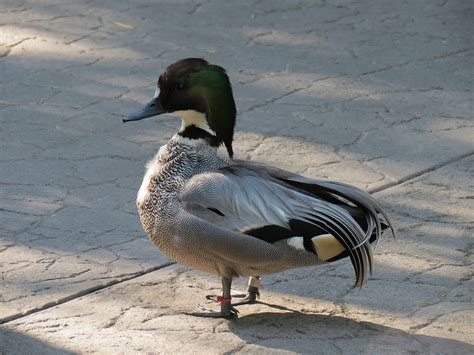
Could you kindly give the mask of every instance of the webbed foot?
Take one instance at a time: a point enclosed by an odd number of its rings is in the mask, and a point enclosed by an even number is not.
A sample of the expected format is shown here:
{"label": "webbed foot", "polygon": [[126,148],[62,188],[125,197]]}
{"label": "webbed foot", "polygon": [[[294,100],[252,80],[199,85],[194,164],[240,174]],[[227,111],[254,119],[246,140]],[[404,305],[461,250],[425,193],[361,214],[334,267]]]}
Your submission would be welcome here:
{"label": "webbed foot", "polygon": [[219,312],[212,310],[206,308],[200,305],[196,306],[202,311],[198,312],[186,313],[184,314],[200,317],[215,318],[234,319],[238,317],[238,310],[233,307],[230,302],[221,302],[221,311]]}
{"label": "webbed foot", "polygon": [[248,304],[254,304],[258,302],[257,300],[260,296],[259,289],[258,287],[249,286],[247,292],[247,294],[234,294],[233,293],[232,298],[238,298],[237,302],[233,302],[232,305],[233,306],[243,305]]}

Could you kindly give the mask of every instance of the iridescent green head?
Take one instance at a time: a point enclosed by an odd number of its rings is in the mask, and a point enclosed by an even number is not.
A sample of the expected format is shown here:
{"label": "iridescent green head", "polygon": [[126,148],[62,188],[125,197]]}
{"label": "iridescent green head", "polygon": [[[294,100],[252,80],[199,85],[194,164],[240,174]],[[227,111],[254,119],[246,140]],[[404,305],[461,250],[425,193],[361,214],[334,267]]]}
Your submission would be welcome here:
{"label": "iridescent green head", "polygon": [[212,146],[217,146],[224,144],[230,156],[233,156],[232,144],[236,115],[236,110],[231,85],[225,70],[219,66],[210,64],[202,58],[186,58],[178,61],[169,66],[159,78],[155,96],[143,109],[132,114],[125,121],[137,120],[165,113],[175,114],[181,116],[183,120],[183,125],[179,133],[190,138],[206,138]]}

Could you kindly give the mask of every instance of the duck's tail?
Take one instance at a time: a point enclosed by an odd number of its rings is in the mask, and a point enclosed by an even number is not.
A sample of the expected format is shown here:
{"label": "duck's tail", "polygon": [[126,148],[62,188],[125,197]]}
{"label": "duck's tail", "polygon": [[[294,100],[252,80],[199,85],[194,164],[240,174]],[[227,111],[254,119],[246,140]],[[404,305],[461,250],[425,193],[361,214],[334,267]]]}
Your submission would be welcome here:
{"label": "duck's tail", "polygon": [[390,229],[393,237],[395,238],[395,232],[391,221],[384,209],[381,206],[370,194],[351,185],[329,181],[308,179],[304,177],[296,176],[284,178],[284,182],[301,191],[331,203],[336,204],[348,212],[351,216],[360,226],[365,234],[363,240],[357,245],[350,250],[345,249],[340,253],[326,261],[332,262],[346,257],[350,257],[356,276],[355,287],[361,287],[365,282],[367,278],[367,274],[371,275],[373,260],[372,250],[377,244],[384,230]]}

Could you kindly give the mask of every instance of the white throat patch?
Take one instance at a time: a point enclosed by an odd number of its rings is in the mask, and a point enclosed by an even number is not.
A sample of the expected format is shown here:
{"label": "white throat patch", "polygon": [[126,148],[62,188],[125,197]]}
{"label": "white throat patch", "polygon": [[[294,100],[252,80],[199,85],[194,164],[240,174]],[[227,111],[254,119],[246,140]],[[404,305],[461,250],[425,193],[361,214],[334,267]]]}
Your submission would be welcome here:
{"label": "white throat patch", "polygon": [[186,127],[193,125],[199,128],[204,130],[210,134],[213,135],[217,134],[209,127],[205,114],[198,112],[194,110],[184,110],[180,111],[176,111],[169,114],[174,116],[178,116],[182,118],[182,122],[180,132],[184,131]]}

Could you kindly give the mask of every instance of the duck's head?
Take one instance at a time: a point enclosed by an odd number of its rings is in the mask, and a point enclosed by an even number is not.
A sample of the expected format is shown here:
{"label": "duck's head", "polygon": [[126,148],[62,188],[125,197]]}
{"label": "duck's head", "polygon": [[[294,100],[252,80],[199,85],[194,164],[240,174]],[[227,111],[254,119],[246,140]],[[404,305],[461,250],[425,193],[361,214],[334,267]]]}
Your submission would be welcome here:
{"label": "duck's head", "polygon": [[225,70],[219,66],[210,64],[202,58],[186,58],[178,61],[170,65],[162,75],[160,75],[154,97],[142,109],[131,114],[124,122],[138,120],[166,113],[182,117],[182,125],[178,134],[191,139],[204,138],[213,146],[225,145],[230,157],[233,155],[232,144],[236,114],[236,110],[231,85]]}

